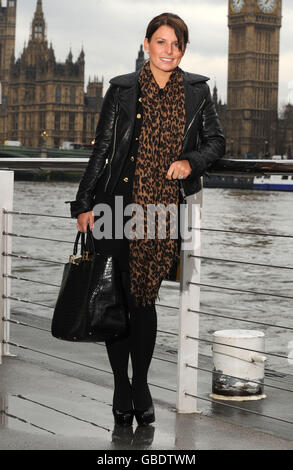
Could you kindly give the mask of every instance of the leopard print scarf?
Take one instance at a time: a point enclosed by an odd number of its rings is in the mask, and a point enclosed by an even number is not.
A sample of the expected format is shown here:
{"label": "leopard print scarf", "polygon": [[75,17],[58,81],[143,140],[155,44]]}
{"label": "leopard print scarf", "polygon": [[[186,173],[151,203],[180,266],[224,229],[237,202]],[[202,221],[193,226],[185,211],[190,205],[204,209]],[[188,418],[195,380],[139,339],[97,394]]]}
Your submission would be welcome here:
{"label": "leopard print scarf", "polygon": [[[129,240],[130,251],[129,256],[131,293],[134,297],[137,305],[150,305],[156,300],[162,280],[167,276],[178,253],[178,238],[171,235],[174,225],[170,223],[170,217],[177,216],[177,210],[179,202],[179,180],[167,180],[166,175],[172,162],[177,160],[181,152],[185,125],[185,99],[182,72],[178,67],[173,71],[163,91],[163,97],[159,94],[160,89],[151,71],[149,62],[146,62],[140,74],[138,80],[141,88],[143,119],[138,148],[132,196],[133,203],[139,204],[143,209],[143,216],[141,211],[134,211],[136,225],[133,225],[132,231],[138,230],[138,226],[143,227],[140,236]],[[157,215],[153,222],[148,221],[149,229],[154,230],[152,238],[147,238],[147,204],[164,204],[163,208],[157,208]],[[158,217],[160,221],[160,213],[165,221],[166,233],[165,238],[160,238],[161,228],[158,232]],[[175,213],[174,208],[166,213],[164,208],[170,204],[176,204]]]}

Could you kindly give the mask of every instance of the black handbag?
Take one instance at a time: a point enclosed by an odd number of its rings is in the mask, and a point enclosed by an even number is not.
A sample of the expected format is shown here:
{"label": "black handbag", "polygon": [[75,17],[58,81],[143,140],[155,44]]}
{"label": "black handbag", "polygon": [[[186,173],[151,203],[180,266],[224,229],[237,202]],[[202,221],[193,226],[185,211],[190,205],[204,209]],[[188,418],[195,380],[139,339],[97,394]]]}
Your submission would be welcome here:
{"label": "black handbag", "polygon": [[[127,335],[129,330],[129,320],[122,283],[121,276],[116,258],[112,256],[106,256],[95,252],[93,235],[88,224],[86,238],[84,233],[78,232],[75,240],[73,253],[69,258],[69,262],[65,264],[59,293],[54,310],[51,326],[51,333],[55,338],[72,341],[102,341]],[[78,258],[78,244],[81,234],[81,246],[80,255]]]}

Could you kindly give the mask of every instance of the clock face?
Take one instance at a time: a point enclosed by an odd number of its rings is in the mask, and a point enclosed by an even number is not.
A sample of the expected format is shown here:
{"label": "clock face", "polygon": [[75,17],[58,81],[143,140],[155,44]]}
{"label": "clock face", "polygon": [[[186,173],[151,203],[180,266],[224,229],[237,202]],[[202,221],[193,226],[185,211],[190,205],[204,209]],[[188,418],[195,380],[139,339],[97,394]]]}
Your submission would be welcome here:
{"label": "clock face", "polygon": [[271,13],[274,9],[276,4],[276,0],[257,0],[258,7],[265,13]]}
{"label": "clock face", "polygon": [[243,0],[232,0],[232,6],[233,10],[237,13],[241,12],[242,9],[244,5],[245,1]]}

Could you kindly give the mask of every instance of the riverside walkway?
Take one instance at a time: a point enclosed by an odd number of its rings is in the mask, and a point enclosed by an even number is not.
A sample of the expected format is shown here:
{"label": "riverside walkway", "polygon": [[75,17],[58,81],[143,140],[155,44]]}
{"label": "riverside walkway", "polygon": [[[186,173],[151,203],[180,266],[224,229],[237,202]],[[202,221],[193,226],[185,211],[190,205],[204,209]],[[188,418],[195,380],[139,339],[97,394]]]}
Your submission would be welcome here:
{"label": "riverside walkway", "polygon": [[[176,413],[176,367],[177,351],[156,346],[149,374],[149,383],[155,406],[156,422],[146,427],[137,427],[135,419],[132,427],[122,428],[115,426],[112,411],[113,378],[103,343],[74,343],[57,340],[50,335],[50,320],[26,313],[11,313],[11,320],[33,325],[33,329],[11,322],[11,343],[19,346],[10,345],[10,352],[16,356],[4,357],[0,372],[0,400],[1,406],[0,423],[0,449],[34,450],[45,449],[117,450],[122,449],[169,450],[240,449],[293,449],[293,425],[256,414],[282,417],[291,422],[293,418],[291,392],[282,392],[277,389],[264,389],[268,397],[263,400],[237,403],[229,402],[233,407],[226,406],[199,400],[200,413]],[[199,370],[199,396],[208,399],[211,392],[211,375]],[[278,379],[271,370],[265,381],[284,388],[281,381],[291,382],[293,391],[293,377],[288,376]],[[199,368],[211,368],[211,358],[200,355]],[[253,414],[236,409],[238,406],[257,413]],[[165,361],[158,361],[158,356]]]}

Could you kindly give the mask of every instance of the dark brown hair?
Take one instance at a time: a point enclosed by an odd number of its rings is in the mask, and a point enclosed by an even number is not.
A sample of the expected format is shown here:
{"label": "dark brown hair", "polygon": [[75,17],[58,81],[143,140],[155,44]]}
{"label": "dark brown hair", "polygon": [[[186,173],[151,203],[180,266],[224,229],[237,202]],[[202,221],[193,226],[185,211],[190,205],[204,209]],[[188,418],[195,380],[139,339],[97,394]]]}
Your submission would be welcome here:
{"label": "dark brown hair", "polygon": [[164,25],[169,26],[174,29],[177,39],[179,43],[179,49],[184,52],[189,41],[189,34],[187,25],[185,23],[178,15],[170,13],[162,13],[151,20],[147,28],[146,34],[146,38],[150,41],[152,36],[158,28]]}

